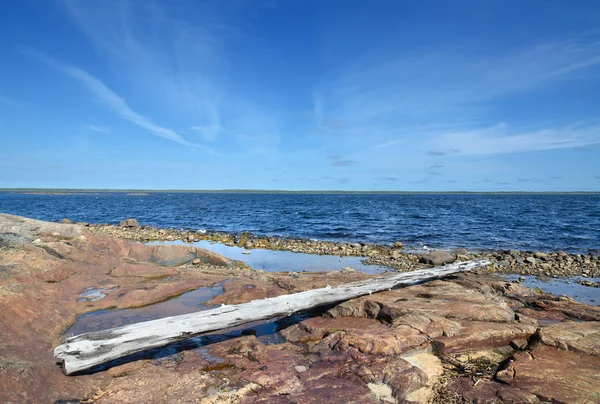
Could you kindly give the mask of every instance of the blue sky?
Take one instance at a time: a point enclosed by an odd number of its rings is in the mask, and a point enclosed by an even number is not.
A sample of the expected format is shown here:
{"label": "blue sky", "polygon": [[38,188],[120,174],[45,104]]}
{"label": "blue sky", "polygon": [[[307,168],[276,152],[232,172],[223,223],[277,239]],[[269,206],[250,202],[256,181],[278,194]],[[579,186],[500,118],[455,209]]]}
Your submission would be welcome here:
{"label": "blue sky", "polygon": [[190,1],[82,1],[24,0],[4,3],[0,19],[0,187],[121,188],[152,189],[423,190],[461,190],[600,191],[600,4],[596,1],[333,1]]}

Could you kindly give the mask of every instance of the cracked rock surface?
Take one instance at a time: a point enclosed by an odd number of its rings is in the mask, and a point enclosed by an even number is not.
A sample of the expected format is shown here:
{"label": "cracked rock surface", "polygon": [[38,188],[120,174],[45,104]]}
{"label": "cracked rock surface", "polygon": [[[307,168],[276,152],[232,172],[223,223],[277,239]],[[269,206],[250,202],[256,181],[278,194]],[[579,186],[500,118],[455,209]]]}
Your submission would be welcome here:
{"label": "cracked rock surface", "polygon": [[[169,350],[88,374],[65,377],[51,353],[60,340],[62,332],[74,322],[77,315],[103,309],[136,307],[152,304],[198,288],[223,282],[223,293],[213,298],[207,305],[238,303],[368,278],[359,272],[299,273],[267,273],[256,271],[205,250],[184,246],[148,246],[92,231],[81,225],[49,223],[0,214],[0,401],[5,403],[38,402],[137,403],[323,403],[460,403],[477,402],[538,403],[543,402],[600,403],[600,309],[538,292],[490,275],[463,274],[346,301],[282,324],[277,337],[243,332],[240,338],[214,338],[207,344],[189,349]],[[101,300],[79,299],[91,286],[105,292]]]}

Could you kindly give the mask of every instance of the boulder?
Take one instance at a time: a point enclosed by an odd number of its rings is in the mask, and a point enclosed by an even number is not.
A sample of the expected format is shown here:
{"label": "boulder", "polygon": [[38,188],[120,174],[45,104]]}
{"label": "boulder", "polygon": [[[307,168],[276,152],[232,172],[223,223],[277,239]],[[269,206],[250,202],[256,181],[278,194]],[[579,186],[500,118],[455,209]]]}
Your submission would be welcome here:
{"label": "boulder", "polygon": [[60,222],[62,224],[74,224],[74,220],[73,222],[72,220],[67,218],[63,218]]}
{"label": "boulder", "polygon": [[453,250],[453,254],[455,255],[459,255],[466,256],[467,254],[468,253],[466,248],[457,248]]}
{"label": "boulder", "polygon": [[455,256],[443,251],[433,251],[428,253],[421,256],[419,260],[422,263],[433,265],[440,265],[454,262],[456,258]]}
{"label": "boulder", "polygon": [[135,228],[139,228],[140,226],[138,222],[135,218],[127,218],[120,222],[119,225],[121,227]]}

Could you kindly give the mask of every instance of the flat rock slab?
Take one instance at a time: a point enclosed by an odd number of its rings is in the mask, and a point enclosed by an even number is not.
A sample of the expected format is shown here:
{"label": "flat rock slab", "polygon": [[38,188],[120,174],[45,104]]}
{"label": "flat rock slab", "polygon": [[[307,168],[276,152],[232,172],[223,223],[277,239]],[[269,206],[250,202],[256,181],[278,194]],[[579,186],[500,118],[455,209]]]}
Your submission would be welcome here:
{"label": "flat rock slab", "polygon": [[516,353],[514,359],[507,369],[498,373],[497,379],[519,389],[534,394],[542,401],[546,401],[566,403],[595,403],[600,402],[600,357],[593,355],[583,355],[575,352],[567,351],[544,345],[539,345],[529,352]]}
{"label": "flat rock slab", "polygon": [[[56,364],[51,350],[78,314],[96,310],[133,307],[157,302],[190,290],[226,280],[223,294],[207,304],[230,304],[366,279],[365,274],[267,274],[236,267],[224,258],[210,258],[196,266],[186,263],[204,253],[191,247],[153,247],[89,232],[85,226],[42,222],[9,215],[0,215],[0,248],[0,402],[30,402],[83,401],[105,403],[171,402],[186,403],[279,403],[355,402],[380,404],[384,398],[404,402],[427,402],[436,391],[440,378],[450,377],[446,361],[441,369],[440,358],[476,357],[479,349],[496,349],[502,353],[495,365],[507,358],[506,368],[485,377],[460,374],[449,382],[449,392],[483,402],[535,403],[550,399],[556,402],[595,403],[600,401],[598,330],[600,308],[551,297],[493,277],[465,275],[365,296],[334,306],[323,316],[316,316],[285,327],[281,333],[289,340],[273,345],[273,335],[246,336],[217,342],[196,348],[147,358],[88,375],[67,377]],[[76,302],[87,287],[106,288],[119,286],[118,290],[95,302]],[[499,345],[523,338],[523,353]]]}
{"label": "flat rock slab", "polygon": [[600,362],[600,322],[595,321],[585,322],[570,322],[558,323],[552,324],[539,330],[540,343],[567,351],[584,354],[597,356]]}

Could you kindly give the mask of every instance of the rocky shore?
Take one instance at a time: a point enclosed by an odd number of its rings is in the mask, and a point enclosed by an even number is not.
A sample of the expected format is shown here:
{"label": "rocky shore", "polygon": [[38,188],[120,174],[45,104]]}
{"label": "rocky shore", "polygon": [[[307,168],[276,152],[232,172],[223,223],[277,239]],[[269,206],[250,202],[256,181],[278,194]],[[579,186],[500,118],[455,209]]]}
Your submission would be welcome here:
{"label": "rocky shore", "polygon": [[119,226],[96,224],[86,224],[91,231],[107,234],[124,239],[142,242],[179,240],[189,243],[202,240],[207,240],[222,243],[229,246],[235,246],[251,249],[258,248],[312,254],[365,257],[365,263],[384,266],[400,271],[408,271],[456,261],[485,258],[491,262],[491,266],[481,272],[491,272],[556,277],[582,276],[587,277],[600,277],[600,253],[592,251],[587,254],[571,254],[563,252],[533,252],[512,250],[482,251],[475,252],[460,248],[450,252],[438,251],[419,253],[405,251],[400,240],[393,245],[379,245],[363,243],[350,243],[261,236],[245,232],[237,234],[218,232],[176,230],[172,229],[163,229],[147,226],[140,226],[136,219],[125,219]]}
{"label": "rocky shore", "polygon": [[[137,242],[140,234],[152,234],[153,229],[131,229],[51,223],[0,214],[0,402],[11,403],[321,403],[594,403],[600,400],[600,308],[578,303],[567,297],[549,295],[489,274],[465,273],[408,287],[390,290],[335,304],[292,321],[280,322],[276,338],[245,331],[239,337],[216,338],[202,346],[170,348],[87,374],[66,377],[51,353],[65,331],[80,314],[100,310],[147,306],[201,287],[223,284],[223,293],[211,299],[206,305],[234,304],[368,278],[358,271],[336,271],[325,273],[267,273],[253,270],[209,251],[185,245],[143,245]],[[98,299],[81,299],[91,286],[104,292]],[[123,237],[108,235],[118,231]]]}

